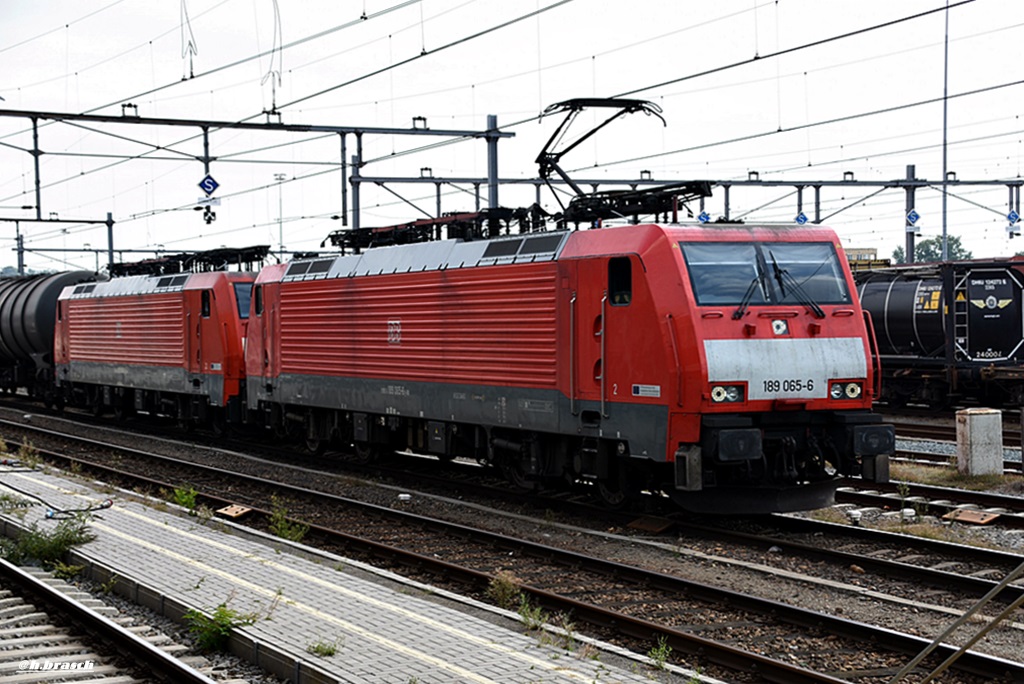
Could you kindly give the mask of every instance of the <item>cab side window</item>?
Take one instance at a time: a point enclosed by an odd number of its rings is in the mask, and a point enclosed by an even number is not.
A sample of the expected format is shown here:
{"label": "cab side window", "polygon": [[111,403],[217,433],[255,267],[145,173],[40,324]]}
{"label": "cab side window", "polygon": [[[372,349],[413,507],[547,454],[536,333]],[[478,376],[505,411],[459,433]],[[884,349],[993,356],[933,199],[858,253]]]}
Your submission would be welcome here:
{"label": "cab side window", "polygon": [[209,290],[203,290],[201,293],[201,313],[202,317],[207,318],[211,316],[211,294]]}
{"label": "cab side window", "polygon": [[255,314],[258,316],[262,314],[264,309],[263,300],[263,289],[262,285],[258,285],[253,288],[254,307]]}
{"label": "cab side window", "polygon": [[629,304],[632,298],[631,260],[627,257],[616,257],[609,260],[608,267],[608,292],[609,300],[613,306],[625,306]]}

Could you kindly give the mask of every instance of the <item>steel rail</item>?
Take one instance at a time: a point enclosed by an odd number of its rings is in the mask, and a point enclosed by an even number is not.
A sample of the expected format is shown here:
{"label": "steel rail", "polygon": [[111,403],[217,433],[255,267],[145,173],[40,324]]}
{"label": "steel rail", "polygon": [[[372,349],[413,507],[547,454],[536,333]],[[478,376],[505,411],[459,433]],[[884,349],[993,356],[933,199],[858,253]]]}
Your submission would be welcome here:
{"label": "steel rail", "polygon": [[120,656],[132,660],[151,675],[173,684],[217,684],[214,680],[85,606],[65,594],[0,557],[0,574],[6,584],[17,586],[21,592],[32,596],[34,600],[46,606],[57,615],[65,617],[82,627],[91,636],[116,648]]}

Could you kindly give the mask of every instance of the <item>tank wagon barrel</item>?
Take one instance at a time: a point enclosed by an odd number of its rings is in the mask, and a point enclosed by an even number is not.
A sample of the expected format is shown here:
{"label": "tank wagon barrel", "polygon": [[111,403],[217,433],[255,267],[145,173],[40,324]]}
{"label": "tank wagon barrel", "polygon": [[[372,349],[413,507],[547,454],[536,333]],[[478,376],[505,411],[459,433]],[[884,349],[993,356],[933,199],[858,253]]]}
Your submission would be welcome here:
{"label": "tank wagon barrel", "polygon": [[45,383],[52,378],[53,340],[57,299],[66,286],[95,280],[96,274],[87,270],[13,278],[0,281],[0,370],[0,386],[9,391],[25,386],[33,391],[39,389],[37,383]]}

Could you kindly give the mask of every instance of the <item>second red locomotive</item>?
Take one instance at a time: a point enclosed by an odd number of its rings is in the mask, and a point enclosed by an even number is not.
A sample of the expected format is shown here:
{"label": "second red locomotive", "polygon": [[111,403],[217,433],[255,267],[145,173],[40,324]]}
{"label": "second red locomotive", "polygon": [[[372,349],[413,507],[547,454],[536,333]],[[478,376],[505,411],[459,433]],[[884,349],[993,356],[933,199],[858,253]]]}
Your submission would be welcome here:
{"label": "second red locomotive", "polygon": [[243,348],[253,273],[215,272],[123,277],[65,288],[57,303],[54,349],[56,390],[60,401],[91,408],[98,414],[110,409],[120,417],[138,411],[175,417],[185,426],[200,423],[217,427],[243,420],[242,391],[244,379]]}

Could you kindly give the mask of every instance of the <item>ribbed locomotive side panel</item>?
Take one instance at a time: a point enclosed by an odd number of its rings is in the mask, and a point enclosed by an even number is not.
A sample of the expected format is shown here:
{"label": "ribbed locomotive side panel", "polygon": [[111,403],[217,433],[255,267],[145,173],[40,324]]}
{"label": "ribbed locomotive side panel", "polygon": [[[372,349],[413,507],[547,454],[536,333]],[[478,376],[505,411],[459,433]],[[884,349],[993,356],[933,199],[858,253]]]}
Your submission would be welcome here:
{"label": "ribbed locomotive side panel", "polygon": [[283,374],[370,377],[431,381],[443,378],[449,382],[551,388],[557,387],[556,264],[537,264],[458,269],[410,274],[283,283],[281,290],[281,370]]}
{"label": "ribbed locomotive side panel", "polygon": [[108,297],[70,300],[67,320],[70,361],[152,366],[184,367],[186,362],[186,321],[184,311],[184,296],[181,292],[160,296],[136,297]]}

